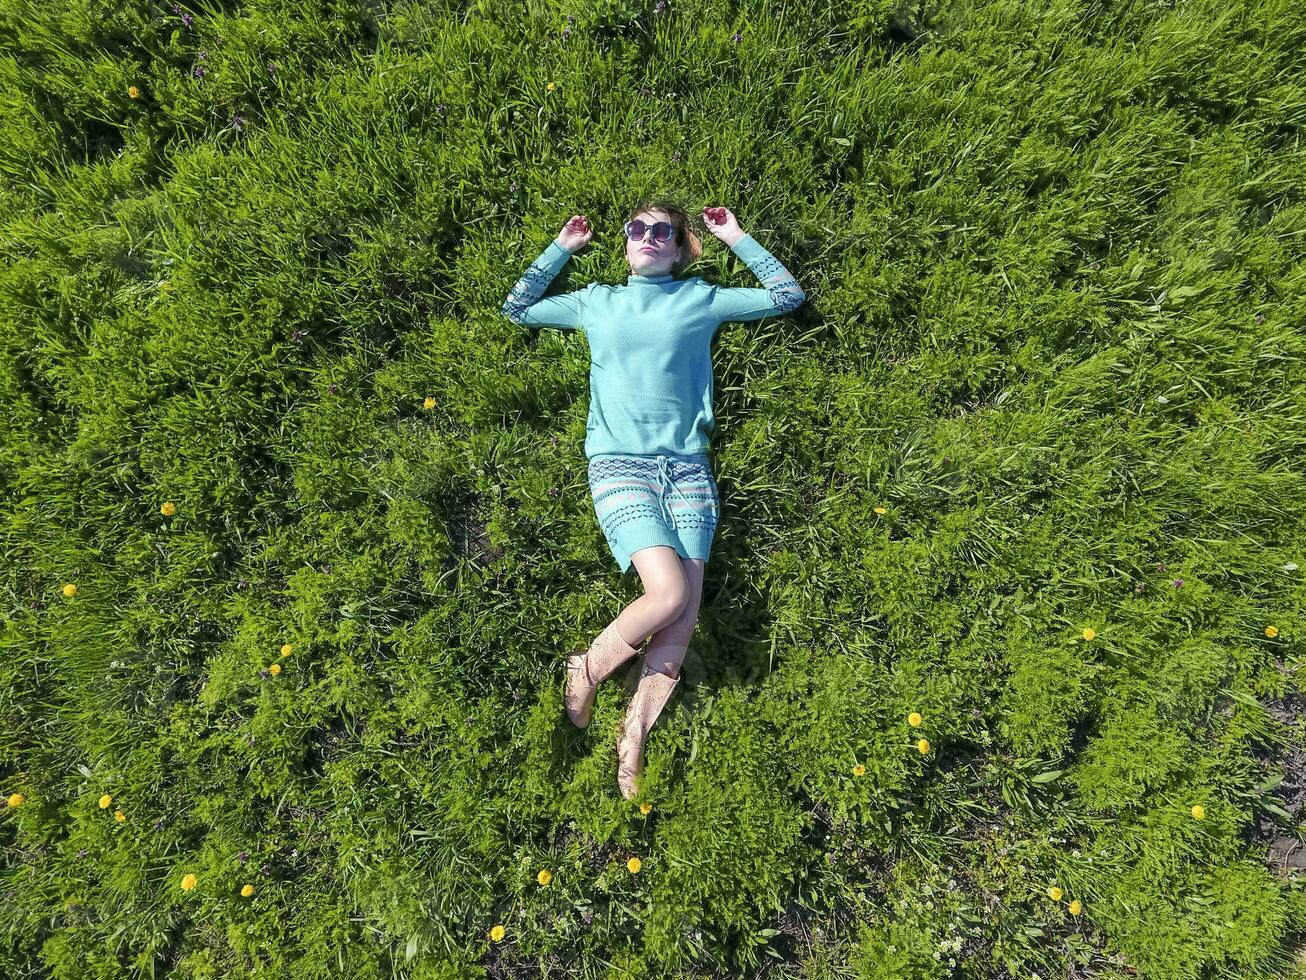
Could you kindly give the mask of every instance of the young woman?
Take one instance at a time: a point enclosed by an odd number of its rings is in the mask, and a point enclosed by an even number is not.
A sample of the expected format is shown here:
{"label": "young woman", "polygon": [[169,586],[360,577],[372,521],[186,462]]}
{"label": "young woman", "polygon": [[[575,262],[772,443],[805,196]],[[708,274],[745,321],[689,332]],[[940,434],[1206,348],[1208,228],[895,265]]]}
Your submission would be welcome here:
{"label": "young woman", "polygon": [[501,311],[517,324],[583,330],[591,352],[590,399],[585,450],[596,517],[623,575],[634,564],[646,590],[604,629],[585,652],[568,656],[565,703],[572,722],[587,728],[596,687],[636,654],[649,637],[638,684],[617,740],[619,786],[626,799],[635,799],[646,737],[675,688],[698,615],[703,576],[719,516],[719,496],[707,450],[715,427],[710,344],[721,322],[753,320],[792,311],[806,296],[788,270],[722,207],[703,208],[704,227],[743,260],[762,283],[762,288],[726,288],[680,274],[701,255],[701,244],[684,209],[669,201],[644,201],[623,225],[629,274],[625,286],[592,283],[580,290],[545,298],[543,293],[571,255],[589,243],[593,233],[585,215],[574,215],[510,291]]}

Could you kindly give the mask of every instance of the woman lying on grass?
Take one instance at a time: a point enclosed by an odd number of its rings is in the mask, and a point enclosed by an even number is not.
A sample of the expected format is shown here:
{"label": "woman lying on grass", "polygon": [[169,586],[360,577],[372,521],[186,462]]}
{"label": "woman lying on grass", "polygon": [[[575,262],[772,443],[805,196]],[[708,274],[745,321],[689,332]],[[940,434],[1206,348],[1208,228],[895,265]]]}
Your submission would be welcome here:
{"label": "woman lying on grass", "polygon": [[719,515],[719,497],[708,452],[713,431],[711,341],[722,322],[755,320],[792,311],[806,296],[787,268],[741,227],[725,207],[703,208],[706,230],[731,247],[763,284],[761,288],[722,288],[699,277],[677,278],[701,253],[701,245],[683,208],[666,201],[644,201],[624,225],[629,273],[625,286],[592,283],[579,290],[547,298],[542,295],[570,256],[589,243],[593,233],[585,215],[574,215],[510,291],[501,311],[517,324],[583,330],[590,348],[590,403],[585,444],[591,492],[598,522],[623,575],[634,565],[646,590],[603,630],[586,651],[567,656],[566,708],[573,723],[586,728],[597,685],[614,673],[648,639],[637,686],[617,742],[619,788],[627,799],[635,798],[646,736],[676,687],[698,615],[704,574]]}

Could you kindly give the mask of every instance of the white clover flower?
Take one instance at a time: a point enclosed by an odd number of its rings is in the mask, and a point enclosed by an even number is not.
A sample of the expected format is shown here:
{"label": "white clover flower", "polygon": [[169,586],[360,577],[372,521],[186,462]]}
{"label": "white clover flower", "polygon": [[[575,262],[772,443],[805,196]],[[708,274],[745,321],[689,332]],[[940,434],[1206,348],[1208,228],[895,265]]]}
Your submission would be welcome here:
{"label": "white clover flower", "polygon": [[1168,404],[1168,399],[1163,395],[1157,395],[1155,401],[1161,404]]}
{"label": "white clover flower", "polygon": [[1288,571],[1293,571],[1297,570],[1298,566],[1295,562],[1288,562],[1282,566],[1283,570]]}

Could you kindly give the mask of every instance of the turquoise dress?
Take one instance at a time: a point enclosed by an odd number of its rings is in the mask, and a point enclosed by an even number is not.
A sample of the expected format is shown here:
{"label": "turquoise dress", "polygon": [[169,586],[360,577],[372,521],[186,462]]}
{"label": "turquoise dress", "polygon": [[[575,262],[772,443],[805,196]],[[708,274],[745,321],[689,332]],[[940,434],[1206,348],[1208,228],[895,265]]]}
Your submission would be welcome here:
{"label": "turquoise dress", "polygon": [[747,233],[731,247],[762,282],[762,287],[720,287],[697,277],[628,275],[626,285],[590,284],[581,289],[550,297],[542,295],[572,254],[554,239],[518,280],[501,308],[517,324],[583,331],[590,349],[590,399],[585,446],[595,513],[610,548],[624,574],[631,567],[634,551],[657,545],[672,547],[681,558],[708,559],[719,515],[719,496],[708,454],[715,429],[711,343],[721,322],[760,319],[794,310],[806,297],[788,269]]}

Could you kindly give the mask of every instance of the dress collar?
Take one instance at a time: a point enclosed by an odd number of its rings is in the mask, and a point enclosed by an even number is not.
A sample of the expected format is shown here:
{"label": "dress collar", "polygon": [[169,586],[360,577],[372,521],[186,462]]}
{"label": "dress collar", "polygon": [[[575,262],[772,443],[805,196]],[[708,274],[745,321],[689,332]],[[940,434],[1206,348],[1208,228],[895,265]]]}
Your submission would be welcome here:
{"label": "dress collar", "polygon": [[671,274],[647,276],[636,274],[630,274],[627,278],[627,285],[663,284],[675,281],[675,277]]}

